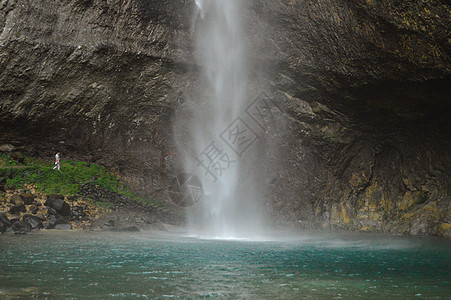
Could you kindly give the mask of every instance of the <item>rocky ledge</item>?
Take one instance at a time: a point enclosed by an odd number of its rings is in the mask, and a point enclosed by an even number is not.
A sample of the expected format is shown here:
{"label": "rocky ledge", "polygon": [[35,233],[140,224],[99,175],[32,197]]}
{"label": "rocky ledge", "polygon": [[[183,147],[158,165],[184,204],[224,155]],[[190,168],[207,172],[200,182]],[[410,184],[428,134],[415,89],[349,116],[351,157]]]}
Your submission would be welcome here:
{"label": "rocky ledge", "polygon": [[[175,217],[163,209],[159,210],[147,205],[131,200],[124,196],[107,191],[93,185],[85,184],[79,196],[65,196],[57,194],[48,195],[37,191],[35,185],[29,185],[25,188],[16,190],[12,187],[2,185],[4,193],[0,198],[0,233],[13,232],[17,234],[24,234],[40,229],[77,230],[102,230],[135,232],[144,229],[162,229],[160,219],[166,219]],[[105,203],[109,203],[108,208],[100,207],[93,199],[102,199]],[[171,222],[178,222],[172,218]]]}

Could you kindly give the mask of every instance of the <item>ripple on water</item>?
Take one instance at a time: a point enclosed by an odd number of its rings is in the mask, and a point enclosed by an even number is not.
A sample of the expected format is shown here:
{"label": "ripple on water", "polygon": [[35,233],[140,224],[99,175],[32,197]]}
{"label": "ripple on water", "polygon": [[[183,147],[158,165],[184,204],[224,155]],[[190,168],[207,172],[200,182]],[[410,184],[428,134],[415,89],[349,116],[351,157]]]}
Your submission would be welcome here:
{"label": "ripple on water", "polygon": [[[359,237],[313,238],[275,242],[265,242],[206,240],[169,236],[79,234],[48,234],[30,235],[25,238],[15,238],[0,236],[0,250],[2,254],[0,261],[0,295],[46,295],[51,298],[91,297],[148,298],[177,297],[211,297],[272,299],[276,298],[297,299],[301,296],[314,298],[397,297],[449,297],[450,267],[451,257],[449,243],[428,246],[408,239],[395,242],[390,246],[390,239],[385,241]],[[29,291],[30,284],[34,287]]]}

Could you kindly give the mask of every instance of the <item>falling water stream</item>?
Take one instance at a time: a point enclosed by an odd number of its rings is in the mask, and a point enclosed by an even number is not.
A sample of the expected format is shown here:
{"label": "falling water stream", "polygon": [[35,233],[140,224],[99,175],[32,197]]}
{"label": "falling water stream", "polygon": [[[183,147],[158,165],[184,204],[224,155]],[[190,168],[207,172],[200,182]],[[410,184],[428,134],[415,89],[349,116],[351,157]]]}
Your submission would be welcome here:
{"label": "falling water stream", "polygon": [[264,231],[261,210],[255,184],[257,180],[250,171],[251,162],[246,161],[256,144],[258,133],[252,126],[257,127],[243,116],[247,105],[247,72],[246,57],[247,53],[244,41],[244,33],[240,15],[240,0],[210,1],[196,0],[197,6],[195,28],[197,62],[201,68],[201,90],[199,94],[203,96],[195,100],[192,109],[192,121],[188,124],[190,137],[189,145],[183,145],[181,151],[188,149],[190,153],[185,156],[185,172],[194,174],[202,182],[203,196],[188,212],[191,234],[221,238],[240,238],[259,235]]}

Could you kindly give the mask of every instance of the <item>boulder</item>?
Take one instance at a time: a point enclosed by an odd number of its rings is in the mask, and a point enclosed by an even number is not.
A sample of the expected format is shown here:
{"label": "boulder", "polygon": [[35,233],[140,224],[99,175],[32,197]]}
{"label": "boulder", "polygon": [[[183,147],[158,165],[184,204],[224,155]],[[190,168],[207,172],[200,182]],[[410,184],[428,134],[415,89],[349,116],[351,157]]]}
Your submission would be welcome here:
{"label": "boulder", "polygon": [[12,214],[18,214],[22,212],[26,212],[26,208],[25,205],[21,204],[23,205],[17,205],[13,206],[9,209],[9,213]]}
{"label": "boulder", "polygon": [[32,229],[39,229],[43,228],[43,224],[41,219],[35,216],[31,215],[24,215],[23,217],[23,221],[31,225]]}
{"label": "boulder", "polygon": [[55,228],[56,225],[67,224],[68,222],[68,221],[67,217],[65,217],[58,215],[50,215],[49,219],[43,223],[44,228],[47,229],[51,229]]}
{"label": "boulder", "polygon": [[[63,216],[70,216],[71,212],[71,209],[69,205],[64,200],[59,197],[52,197],[52,195],[49,195],[46,200],[45,205],[56,210],[57,214],[59,214]],[[57,195],[60,196],[62,195]]]}
{"label": "boulder", "polygon": [[22,152],[16,151],[15,151],[10,154],[10,157],[17,162],[22,164],[24,163],[25,157]]}
{"label": "boulder", "polygon": [[57,217],[55,215],[51,215],[48,221],[45,221],[43,224],[44,229],[53,229],[57,224]]}
{"label": "boulder", "polygon": [[59,194],[50,194],[48,195],[47,196],[47,200],[53,200],[57,199],[60,200],[64,200],[64,196]]}
{"label": "boulder", "polygon": [[29,207],[29,211],[33,214],[37,214],[37,213],[39,209],[37,205],[35,204],[34,204]]}
{"label": "boulder", "polygon": [[76,195],[72,195],[74,196],[67,196],[67,200],[71,202],[73,202],[77,200],[78,198],[78,196]]}
{"label": "boulder", "polygon": [[11,226],[12,223],[8,218],[5,213],[1,212],[0,213],[0,223],[1,223],[7,227]]}
{"label": "boulder", "polygon": [[109,231],[120,232],[140,232],[140,230],[137,226],[133,225],[129,226],[113,227],[107,227],[103,230]]}
{"label": "boulder", "polygon": [[21,205],[25,204],[22,197],[18,194],[15,194],[10,197],[10,203],[14,205]]}
{"label": "boulder", "polygon": [[87,217],[87,216],[84,209],[86,209],[82,206],[73,206],[72,209],[71,220],[81,220]]}
{"label": "boulder", "polygon": [[0,152],[10,152],[14,150],[14,146],[10,144],[3,144],[1,145],[0,146]]}
{"label": "boulder", "polygon": [[76,206],[72,207],[72,214],[76,216],[83,215],[85,214],[84,209],[85,211],[85,207],[81,206]]}
{"label": "boulder", "polygon": [[25,234],[32,231],[32,227],[29,223],[21,221],[16,221],[18,222],[13,223],[11,227],[14,230],[15,234]]}
{"label": "boulder", "polygon": [[54,229],[61,230],[71,230],[72,228],[71,224],[57,224],[54,228]]}
{"label": "boulder", "polygon": [[56,215],[57,213],[58,212],[54,209],[50,207],[48,207],[48,214],[51,215]]}
{"label": "boulder", "polygon": [[120,228],[119,227],[120,231],[125,232],[140,232],[140,230],[137,226],[131,225],[133,226],[128,226]]}
{"label": "boulder", "polygon": [[111,219],[106,222],[104,224],[105,227],[115,227],[115,221]]}
{"label": "boulder", "polygon": [[5,185],[4,187],[5,191],[14,191],[16,189],[15,185]]}
{"label": "boulder", "polygon": [[34,196],[32,194],[28,193],[22,193],[20,196],[22,199],[25,205],[28,205],[33,204],[34,200]]}

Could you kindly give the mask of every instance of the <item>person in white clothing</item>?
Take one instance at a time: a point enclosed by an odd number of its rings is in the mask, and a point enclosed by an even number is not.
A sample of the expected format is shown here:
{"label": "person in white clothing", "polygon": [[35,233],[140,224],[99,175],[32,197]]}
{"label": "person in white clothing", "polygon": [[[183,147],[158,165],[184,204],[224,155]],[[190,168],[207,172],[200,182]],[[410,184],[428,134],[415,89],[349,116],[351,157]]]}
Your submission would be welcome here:
{"label": "person in white clothing", "polygon": [[58,152],[57,154],[56,152],[55,159],[55,165],[53,169],[57,169],[60,170],[60,152]]}

